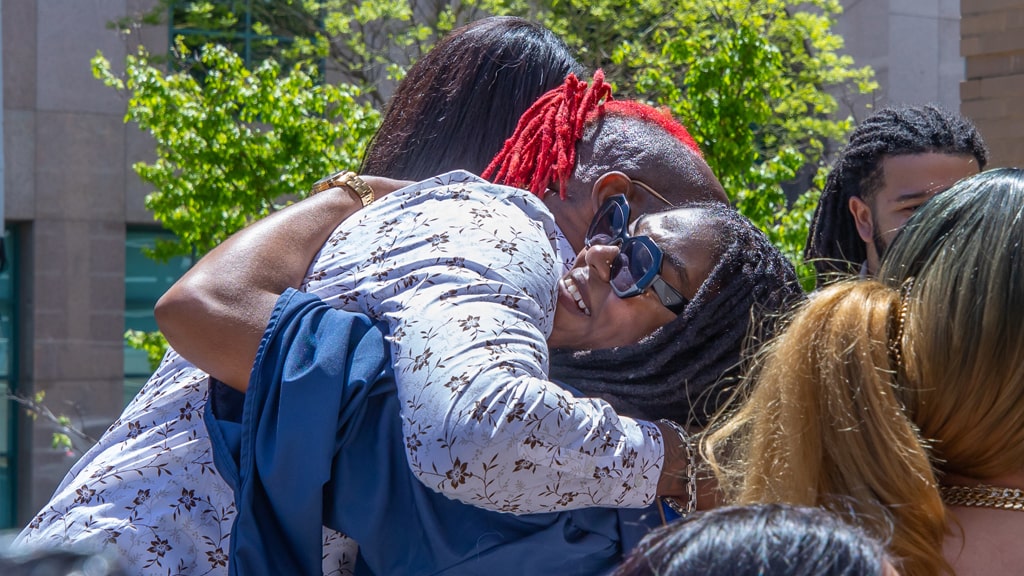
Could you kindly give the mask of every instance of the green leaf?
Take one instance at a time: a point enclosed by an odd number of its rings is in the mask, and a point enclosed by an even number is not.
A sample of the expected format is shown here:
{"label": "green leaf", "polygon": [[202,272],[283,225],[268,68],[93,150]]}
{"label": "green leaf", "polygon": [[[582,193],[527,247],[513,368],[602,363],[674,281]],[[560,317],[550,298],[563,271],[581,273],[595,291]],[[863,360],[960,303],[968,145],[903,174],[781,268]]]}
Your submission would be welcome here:
{"label": "green leaf", "polygon": [[53,449],[58,449],[68,451],[73,450],[73,445],[70,437],[68,434],[60,432],[53,432],[51,444]]}
{"label": "green leaf", "polygon": [[169,346],[163,335],[158,331],[149,332],[137,330],[127,330],[124,335],[126,343],[131,348],[143,351],[147,354],[147,360],[149,367],[152,371],[156,371]]}

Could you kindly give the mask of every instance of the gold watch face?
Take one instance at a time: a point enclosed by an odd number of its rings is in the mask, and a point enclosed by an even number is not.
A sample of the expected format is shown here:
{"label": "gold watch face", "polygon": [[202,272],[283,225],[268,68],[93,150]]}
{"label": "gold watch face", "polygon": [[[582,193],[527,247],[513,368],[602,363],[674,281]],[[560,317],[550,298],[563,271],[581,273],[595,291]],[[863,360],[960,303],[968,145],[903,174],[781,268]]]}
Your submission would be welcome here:
{"label": "gold watch face", "polygon": [[334,182],[346,172],[344,171],[339,171],[314,183],[311,189],[312,194],[316,194],[334,186]]}

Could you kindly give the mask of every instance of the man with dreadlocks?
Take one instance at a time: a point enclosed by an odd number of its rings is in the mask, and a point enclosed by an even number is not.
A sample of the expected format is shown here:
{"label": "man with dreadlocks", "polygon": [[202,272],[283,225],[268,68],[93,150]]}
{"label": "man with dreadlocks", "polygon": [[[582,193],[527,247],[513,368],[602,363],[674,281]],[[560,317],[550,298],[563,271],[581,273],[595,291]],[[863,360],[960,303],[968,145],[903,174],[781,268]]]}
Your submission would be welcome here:
{"label": "man with dreadlocks", "polygon": [[919,206],[957,181],[983,170],[987,161],[987,150],[980,134],[970,120],[931,105],[884,108],[870,116],[853,131],[848,144],[839,155],[828,177],[815,212],[805,250],[805,259],[815,266],[817,286],[859,272],[863,275],[874,275],[878,269],[882,255],[899,230]]}
{"label": "man with dreadlocks", "polygon": [[[548,380],[546,334],[550,333],[556,285],[565,262],[584,245],[584,235],[598,207],[610,196],[624,194],[635,215],[700,201],[727,202],[724,192],[684,129],[663,112],[637,103],[605,101],[611,90],[598,72],[590,85],[570,76],[564,85],[546,94],[528,111],[490,170],[504,184],[529,186],[529,191],[491,184],[463,172],[450,173],[405,188],[375,202],[341,224],[329,237],[303,286],[335,307],[362,313],[387,323],[410,468],[422,482],[454,499],[491,509],[515,513],[557,511],[587,506],[642,507],[652,503],[656,493],[686,493],[684,475],[664,471],[666,446],[662,433],[676,434],[670,426],[620,417],[603,401],[575,398]],[[221,304],[237,296],[237,287],[219,283],[215,275],[188,274],[158,305],[158,320],[169,339],[226,310]],[[200,368],[218,364],[219,351],[184,338],[173,345]],[[246,385],[252,365],[250,361],[218,368],[217,379]],[[277,268],[291,255],[280,249],[248,251],[249,257]],[[322,242],[327,234],[292,241],[291,246]],[[292,233],[302,235],[304,226],[292,225]]]}

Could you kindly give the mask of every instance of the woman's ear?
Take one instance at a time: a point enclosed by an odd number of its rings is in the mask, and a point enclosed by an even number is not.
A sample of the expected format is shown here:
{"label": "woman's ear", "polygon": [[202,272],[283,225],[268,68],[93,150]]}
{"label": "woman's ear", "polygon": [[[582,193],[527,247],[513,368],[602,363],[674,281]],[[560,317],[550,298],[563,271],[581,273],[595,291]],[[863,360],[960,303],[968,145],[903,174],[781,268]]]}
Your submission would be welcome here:
{"label": "woman's ear", "polygon": [[622,172],[612,171],[601,175],[594,184],[591,193],[591,202],[594,213],[596,213],[607,199],[612,196],[621,194],[627,196],[627,201],[632,202],[635,191],[630,178]]}

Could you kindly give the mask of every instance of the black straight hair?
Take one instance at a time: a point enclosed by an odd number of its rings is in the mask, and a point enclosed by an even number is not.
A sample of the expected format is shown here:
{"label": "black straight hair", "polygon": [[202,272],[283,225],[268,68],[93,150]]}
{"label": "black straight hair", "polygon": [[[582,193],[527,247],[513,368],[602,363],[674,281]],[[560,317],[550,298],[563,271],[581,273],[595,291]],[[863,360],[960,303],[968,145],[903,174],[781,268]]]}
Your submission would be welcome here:
{"label": "black straight hair", "polygon": [[737,576],[881,576],[888,557],[882,544],[864,532],[823,509],[782,504],[760,504],[756,505],[724,507],[693,515],[649,533],[612,576],[692,576],[718,574]]}
{"label": "black straight hair", "polygon": [[359,173],[416,181],[456,169],[464,169],[476,174],[481,174],[514,130],[522,114],[544,93],[560,85],[570,73],[586,77],[586,72],[559,37],[540,24],[516,17],[490,17],[472,23],[452,32],[411,68],[389,102],[380,128],[367,150]]}

